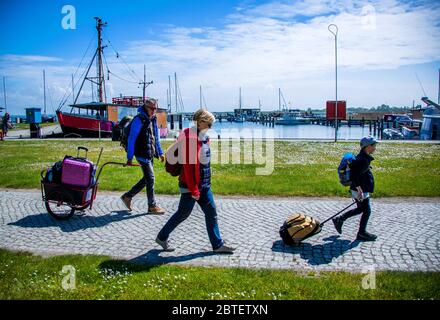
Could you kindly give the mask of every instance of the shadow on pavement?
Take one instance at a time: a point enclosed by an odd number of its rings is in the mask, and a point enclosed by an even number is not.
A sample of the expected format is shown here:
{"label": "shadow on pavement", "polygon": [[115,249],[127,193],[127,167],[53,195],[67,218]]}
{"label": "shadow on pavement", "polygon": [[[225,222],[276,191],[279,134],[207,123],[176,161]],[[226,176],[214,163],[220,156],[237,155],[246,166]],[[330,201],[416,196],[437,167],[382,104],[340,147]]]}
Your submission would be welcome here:
{"label": "shadow on pavement", "polygon": [[212,251],[199,252],[178,256],[167,256],[163,257],[159,255],[164,251],[156,249],[153,249],[139,256],[129,260],[111,260],[105,261],[99,265],[101,269],[111,269],[115,271],[120,270],[116,268],[125,268],[129,267],[131,272],[136,272],[147,271],[156,266],[166,264],[173,263],[177,263],[186,261],[209,256],[216,255],[216,253]]}
{"label": "shadow on pavement", "polygon": [[36,228],[59,227],[64,232],[73,232],[90,228],[98,228],[115,222],[133,219],[146,215],[146,213],[138,214],[131,214],[127,211],[123,210],[121,211],[113,211],[109,214],[94,216],[78,213],[68,220],[57,220],[49,215],[48,213],[41,213],[27,216],[15,222],[8,223],[8,225],[17,226],[24,228]]}
{"label": "shadow on pavement", "polygon": [[288,246],[284,244],[282,240],[278,240],[273,243],[272,251],[277,252],[282,252],[295,254],[299,254],[302,259],[306,260],[311,265],[323,265],[331,263],[333,259],[337,258],[353,248],[357,247],[360,243],[358,240],[352,241],[344,239],[340,239],[339,236],[332,236],[323,239],[324,244],[311,245],[310,243],[303,243],[297,247]]}

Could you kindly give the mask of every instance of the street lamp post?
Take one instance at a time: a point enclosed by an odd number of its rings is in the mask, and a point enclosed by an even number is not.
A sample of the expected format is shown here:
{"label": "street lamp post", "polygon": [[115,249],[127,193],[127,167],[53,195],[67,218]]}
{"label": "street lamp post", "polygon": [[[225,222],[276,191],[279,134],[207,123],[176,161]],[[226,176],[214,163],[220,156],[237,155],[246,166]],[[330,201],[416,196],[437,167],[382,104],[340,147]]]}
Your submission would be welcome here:
{"label": "street lamp post", "polygon": [[335,97],[335,142],[337,142],[338,121],[338,94],[337,96],[338,90],[337,83],[338,79],[337,66],[337,43],[338,29],[337,25],[331,23],[328,27],[329,32],[330,32],[334,35],[335,39]]}

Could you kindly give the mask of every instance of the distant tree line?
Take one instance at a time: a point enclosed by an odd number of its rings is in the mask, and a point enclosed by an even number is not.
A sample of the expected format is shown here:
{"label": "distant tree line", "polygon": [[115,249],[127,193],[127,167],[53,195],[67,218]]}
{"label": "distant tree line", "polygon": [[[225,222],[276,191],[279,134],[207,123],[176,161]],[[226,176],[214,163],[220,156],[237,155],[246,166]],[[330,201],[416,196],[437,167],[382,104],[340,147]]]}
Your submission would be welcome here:
{"label": "distant tree line", "polygon": [[[410,112],[411,109],[412,111],[412,107],[406,106],[401,107],[391,106],[384,104],[381,105],[376,107],[369,108],[359,107],[351,107],[347,108],[347,112],[360,113],[377,112],[398,113],[396,112],[403,113]],[[314,109],[308,108],[307,111],[309,113],[317,112],[321,112],[326,109]],[[417,105],[416,104],[415,109],[417,109],[421,108],[421,105]]]}

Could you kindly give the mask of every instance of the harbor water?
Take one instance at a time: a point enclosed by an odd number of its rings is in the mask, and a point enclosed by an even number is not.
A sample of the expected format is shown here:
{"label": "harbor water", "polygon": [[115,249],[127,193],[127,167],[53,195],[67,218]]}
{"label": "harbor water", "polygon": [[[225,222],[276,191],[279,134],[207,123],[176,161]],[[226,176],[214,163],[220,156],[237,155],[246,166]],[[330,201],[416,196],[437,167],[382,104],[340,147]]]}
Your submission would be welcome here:
{"label": "harbor water", "polygon": [[[239,138],[251,139],[259,136],[266,137],[272,137],[276,139],[316,139],[331,140],[335,138],[335,128],[331,126],[313,124],[295,125],[278,125],[272,126],[249,122],[238,123],[223,121],[221,122],[215,122],[213,128],[207,133],[213,138],[217,138],[219,134],[221,138]],[[368,135],[374,135],[373,128],[371,133],[368,124],[363,127],[359,126],[353,126],[349,127],[345,125],[338,127],[338,140],[356,140]],[[191,121],[185,120],[182,127],[186,128],[192,125]],[[178,129],[178,124],[176,121],[174,128]],[[377,136],[380,133],[376,132]]]}

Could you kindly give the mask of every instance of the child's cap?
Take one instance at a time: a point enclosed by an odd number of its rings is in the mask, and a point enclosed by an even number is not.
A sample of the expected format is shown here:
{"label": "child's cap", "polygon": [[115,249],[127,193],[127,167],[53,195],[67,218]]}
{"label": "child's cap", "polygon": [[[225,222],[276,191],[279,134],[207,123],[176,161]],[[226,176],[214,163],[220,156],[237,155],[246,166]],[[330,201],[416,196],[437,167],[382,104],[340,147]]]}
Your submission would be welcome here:
{"label": "child's cap", "polygon": [[360,144],[361,148],[364,148],[370,145],[378,144],[377,143],[377,141],[374,137],[370,136],[366,136],[368,137],[364,137],[360,140]]}

